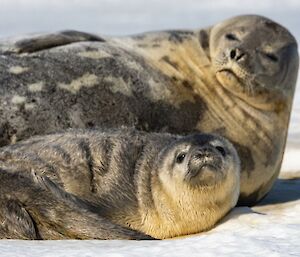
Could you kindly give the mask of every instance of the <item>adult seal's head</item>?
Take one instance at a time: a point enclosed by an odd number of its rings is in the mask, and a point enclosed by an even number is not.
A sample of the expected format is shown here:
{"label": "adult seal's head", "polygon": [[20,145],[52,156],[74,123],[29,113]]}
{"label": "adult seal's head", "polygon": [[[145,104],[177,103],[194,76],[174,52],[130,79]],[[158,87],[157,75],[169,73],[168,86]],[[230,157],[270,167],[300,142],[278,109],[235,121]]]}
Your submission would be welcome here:
{"label": "adult seal's head", "polygon": [[295,83],[296,83],[299,59],[297,49],[297,44],[295,38],[282,26],[264,17],[251,15],[239,16],[220,23],[212,27],[210,37],[210,54],[213,66],[218,80],[225,88],[251,105],[260,109],[268,109],[280,108],[280,105],[291,104],[291,99],[293,96]]}
{"label": "adult seal's head", "polygon": [[[235,149],[228,141],[221,137],[214,136],[210,134],[199,134],[179,139],[163,148],[155,159],[156,167],[153,171],[151,190],[156,208],[148,212],[144,218],[147,220],[144,224],[143,232],[158,238],[164,238],[200,232],[209,229],[235,205],[237,201],[239,193],[239,184],[240,162],[239,158]],[[156,213],[152,215],[149,213]]]}

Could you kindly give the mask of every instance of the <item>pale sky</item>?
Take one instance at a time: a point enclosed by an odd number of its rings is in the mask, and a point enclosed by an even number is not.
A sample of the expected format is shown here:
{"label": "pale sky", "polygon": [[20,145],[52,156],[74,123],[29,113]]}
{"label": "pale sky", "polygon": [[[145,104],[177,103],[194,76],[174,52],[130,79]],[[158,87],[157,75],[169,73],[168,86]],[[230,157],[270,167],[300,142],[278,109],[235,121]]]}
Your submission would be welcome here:
{"label": "pale sky", "polygon": [[106,34],[127,34],[151,30],[155,30],[175,28],[196,28],[210,25],[216,22],[235,15],[250,13],[264,15],[288,27],[293,33],[300,37],[300,31],[298,27],[300,10],[300,0],[172,0],[80,0],[0,0],[0,37],[33,32],[53,31],[64,29],[74,29]]}

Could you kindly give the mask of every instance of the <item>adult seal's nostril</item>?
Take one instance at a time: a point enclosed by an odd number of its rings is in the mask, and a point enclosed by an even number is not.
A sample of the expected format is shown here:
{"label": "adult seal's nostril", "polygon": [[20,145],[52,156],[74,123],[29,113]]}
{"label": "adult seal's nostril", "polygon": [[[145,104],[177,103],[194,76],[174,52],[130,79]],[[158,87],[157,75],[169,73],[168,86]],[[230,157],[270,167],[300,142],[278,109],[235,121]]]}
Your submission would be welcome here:
{"label": "adult seal's nostril", "polygon": [[236,50],[234,49],[233,48],[230,52],[230,58],[233,59],[235,58],[236,54]]}
{"label": "adult seal's nostril", "polygon": [[239,61],[242,60],[245,55],[245,53],[241,50],[238,48],[234,48],[236,49],[232,49],[229,54],[231,60]]}

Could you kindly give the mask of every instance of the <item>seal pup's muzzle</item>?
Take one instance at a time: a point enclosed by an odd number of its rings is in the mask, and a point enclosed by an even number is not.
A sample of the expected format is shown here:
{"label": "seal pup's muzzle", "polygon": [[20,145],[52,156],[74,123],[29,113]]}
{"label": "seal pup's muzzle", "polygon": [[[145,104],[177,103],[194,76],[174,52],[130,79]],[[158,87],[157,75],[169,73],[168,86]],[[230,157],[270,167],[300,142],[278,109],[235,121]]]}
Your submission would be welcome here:
{"label": "seal pup's muzzle", "polygon": [[188,169],[185,175],[185,180],[193,185],[212,185],[223,179],[225,175],[224,172],[224,164],[226,157],[228,151],[225,146],[218,146],[207,145],[203,146],[199,146],[195,147],[189,151],[189,155],[187,157],[187,165]]}

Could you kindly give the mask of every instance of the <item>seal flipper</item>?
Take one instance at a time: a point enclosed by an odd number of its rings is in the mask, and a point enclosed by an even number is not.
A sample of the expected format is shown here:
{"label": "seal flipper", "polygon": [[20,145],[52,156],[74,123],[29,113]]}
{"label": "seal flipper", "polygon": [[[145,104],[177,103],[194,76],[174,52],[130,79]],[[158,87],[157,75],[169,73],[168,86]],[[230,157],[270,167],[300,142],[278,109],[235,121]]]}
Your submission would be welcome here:
{"label": "seal flipper", "polygon": [[14,43],[14,47],[10,51],[18,54],[25,53],[31,53],[52,48],[78,42],[86,41],[90,41],[105,42],[105,40],[99,36],[88,33],[70,30],[60,31],[62,32],[41,35],[25,39],[20,40]]}
{"label": "seal flipper", "polygon": [[26,210],[20,203],[15,200],[7,199],[1,199],[0,202],[0,239],[5,239],[3,238],[12,239],[16,238],[23,239],[38,239],[39,237],[36,231],[35,225],[32,219],[29,214]]}
{"label": "seal flipper", "polygon": [[[0,238],[27,239],[126,239],[134,239],[138,240],[147,239],[153,239],[153,238],[140,232],[113,223],[96,213],[91,211],[93,208],[89,206],[78,198],[65,192],[49,179],[32,173],[33,177],[21,172],[13,172],[9,170],[0,169],[0,200],[1,206],[9,206],[9,212],[4,208],[0,210],[0,221],[7,218],[10,222],[9,230],[0,223]],[[20,222],[21,221],[22,228],[18,228]],[[10,220],[7,215],[13,215]],[[29,222],[31,217],[32,224]],[[17,233],[14,231],[17,227]]]}

